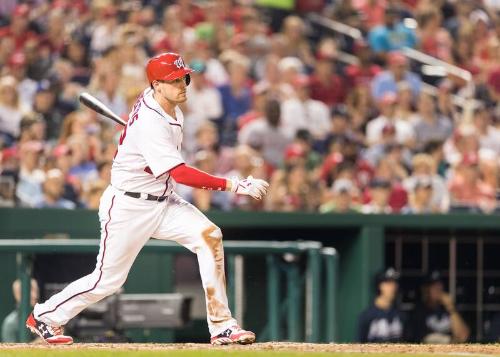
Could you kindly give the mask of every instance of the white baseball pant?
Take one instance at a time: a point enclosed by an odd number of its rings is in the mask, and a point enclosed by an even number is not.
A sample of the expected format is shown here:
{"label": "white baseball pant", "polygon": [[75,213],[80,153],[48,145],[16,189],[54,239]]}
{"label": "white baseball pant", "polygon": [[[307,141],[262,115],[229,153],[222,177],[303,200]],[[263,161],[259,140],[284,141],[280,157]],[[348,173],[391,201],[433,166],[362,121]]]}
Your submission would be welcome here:
{"label": "white baseball pant", "polygon": [[168,199],[162,202],[148,201],[127,196],[110,185],[104,192],[100,202],[99,215],[101,230],[100,248],[95,269],[92,273],[73,282],[60,292],[41,304],[36,304],[34,308],[34,317],[50,325],[62,326],[88,306],[116,292],[125,282],[133,262],[142,248],[151,237],[158,239],[172,240],[182,245],[197,255],[202,284],[205,292],[208,325],[211,336],[217,335],[226,329],[237,324],[228,307],[224,268],[224,256],[221,230],[215,225],[200,211],[175,193],[171,194]]}

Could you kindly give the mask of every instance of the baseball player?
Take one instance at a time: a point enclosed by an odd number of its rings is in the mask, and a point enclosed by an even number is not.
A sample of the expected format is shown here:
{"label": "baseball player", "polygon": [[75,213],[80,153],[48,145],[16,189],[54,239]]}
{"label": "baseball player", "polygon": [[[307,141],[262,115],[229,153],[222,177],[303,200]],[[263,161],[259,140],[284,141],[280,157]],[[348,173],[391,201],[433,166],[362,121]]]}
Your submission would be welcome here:
{"label": "baseball player", "polygon": [[250,176],[245,179],[215,177],[187,165],[181,155],[183,124],[183,114],[177,105],[186,101],[186,88],[190,81],[190,74],[193,70],[185,65],[181,56],[175,53],[164,53],[154,57],[147,62],[146,72],[150,85],[136,101],[119,141],[118,149],[111,170],[111,182],[100,200],[99,217],[101,228],[100,248],[95,269],[92,273],[75,281],[43,303],[37,304],[25,323],[28,328],[50,344],[72,344],[73,338],[63,334],[62,326],[86,307],[117,291],[124,283],[135,259],[150,237],[176,241],[197,255],[202,282],[205,293],[208,324],[212,345],[238,344],[247,344],[255,342],[255,334],[238,326],[229,309],[226,293],[222,236],[221,230],[196,208],[174,192],[175,183],[211,190],[224,190],[261,199],[267,192],[268,183]]}

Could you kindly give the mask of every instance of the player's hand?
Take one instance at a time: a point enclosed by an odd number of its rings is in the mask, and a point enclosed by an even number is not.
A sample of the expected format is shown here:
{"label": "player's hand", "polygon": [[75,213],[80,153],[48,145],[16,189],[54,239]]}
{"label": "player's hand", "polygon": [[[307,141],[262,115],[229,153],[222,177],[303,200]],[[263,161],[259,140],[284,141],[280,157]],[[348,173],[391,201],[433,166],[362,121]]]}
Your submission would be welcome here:
{"label": "player's hand", "polygon": [[246,179],[238,179],[236,176],[228,180],[231,182],[231,192],[242,195],[249,195],[255,199],[259,200],[267,193],[267,189],[270,185],[264,180],[253,178],[252,176],[248,176]]}

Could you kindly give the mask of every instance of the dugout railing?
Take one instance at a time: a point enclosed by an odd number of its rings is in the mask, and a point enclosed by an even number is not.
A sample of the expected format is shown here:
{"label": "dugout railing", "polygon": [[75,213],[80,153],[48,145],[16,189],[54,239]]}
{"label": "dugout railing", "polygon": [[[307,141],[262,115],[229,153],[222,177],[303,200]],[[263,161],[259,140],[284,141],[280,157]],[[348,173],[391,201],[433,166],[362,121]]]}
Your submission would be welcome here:
{"label": "dugout railing", "polygon": [[[244,285],[243,271],[242,266],[246,257],[253,255],[265,256],[267,264],[267,325],[259,335],[259,341],[286,339],[290,341],[327,342],[335,341],[337,316],[336,315],[336,290],[338,275],[338,256],[334,248],[323,248],[321,243],[312,241],[296,242],[256,241],[225,241],[224,248],[227,262],[228,296],[231,308],[242,318],[243,300],[238,296]],[[31,310],[29,298],[30,282],[32,271],[31,257],[36,254],[53,253],[61,254],[76,253],[97,253],[99,248],[99,240],[93,239],[2,239],[0,243],[0,253],[16,253],[17,261],[17,274],[22,286],[19,327],[21,342],[27,342],[29,335],[28,331],[24,326],[24,320]],[[151,240],[142,248],[142,253],[169,254],[183,254],[190,253],[187,249],[173,242],[156,240]],[[323,308],[327,316],[326,320],[320,317]],[[305,262],[304,270],[299,266],[298,262]],[[281,333],[286,330],[286,337]]]}

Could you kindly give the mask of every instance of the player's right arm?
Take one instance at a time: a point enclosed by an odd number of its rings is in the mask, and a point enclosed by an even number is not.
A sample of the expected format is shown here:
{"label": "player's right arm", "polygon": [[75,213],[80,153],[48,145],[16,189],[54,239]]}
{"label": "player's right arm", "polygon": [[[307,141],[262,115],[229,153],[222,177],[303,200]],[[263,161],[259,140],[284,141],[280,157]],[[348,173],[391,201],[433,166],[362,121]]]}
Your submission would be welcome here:
{"label": "player's right arm", "polygon": [[230,191],[238,194],[249,195],[256,199],[260,199],[267,193],[268,183],[265,181],[260,179],[256,179],[250,176],[245,179],[241,180],[237,178],[233,178],[229,179],[213,176],[205,172],[184,164],[181,164],[169,171],[173,179],[178,183],[197,188],[212,190],[219,190]]}
{"label": "player's right arm", "polygon": [[256,199],[261,199],[266,194],[268,185],[266,181],[254,178],[250,176],[245,179],[232,178],[228,179],[214,176],[185,164],[185,162],[180,153],[174,145],[172,128],[159,122],[162,118],[146,117],[140,119],[131,125],[136,125],[137,135],[137,139],[136,144],[147,163],[154,176],[158,178],[168,172],[174,180],[178,183],[197,188],[212,190],[221,190],[230,191],[238,194],[251,196]]}

